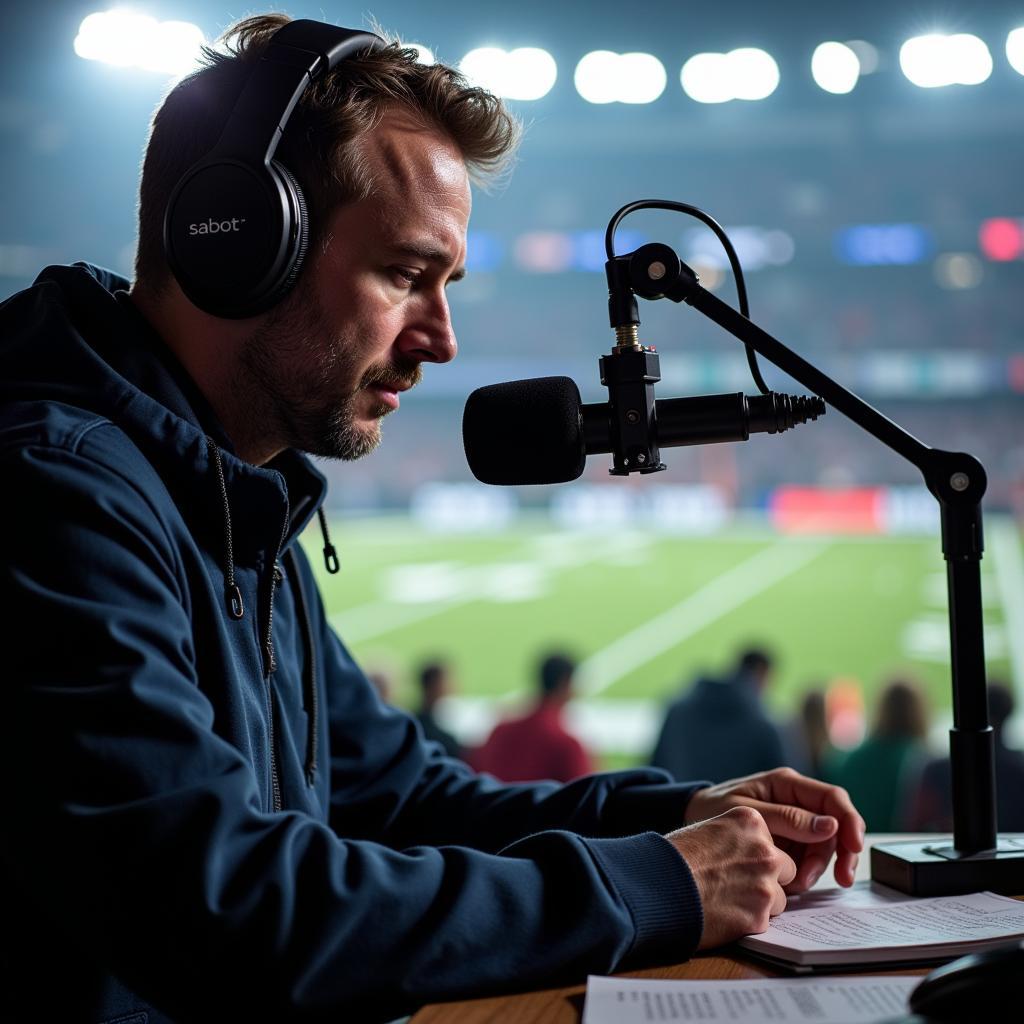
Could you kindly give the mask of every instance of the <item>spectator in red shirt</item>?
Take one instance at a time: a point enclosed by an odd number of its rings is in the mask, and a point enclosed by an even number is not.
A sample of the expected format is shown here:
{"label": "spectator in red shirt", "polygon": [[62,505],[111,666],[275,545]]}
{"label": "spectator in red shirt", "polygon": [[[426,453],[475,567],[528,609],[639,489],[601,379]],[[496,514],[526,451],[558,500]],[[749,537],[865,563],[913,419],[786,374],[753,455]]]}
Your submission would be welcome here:
{"label": "spectator in red shirt", "polygon": [[483,746],[475,752],[471,762],[478,771],[487,772],[506,782],[521,782],[544,779],[566,782],[595,771],[596,767],[590,755],[580,741],[565,729],[562,719],[563,709],[571,698],[576,663],[564,654],[554,653],[542,659],[539,672],[540,698],[534,710],[525,716],[499,723]]}

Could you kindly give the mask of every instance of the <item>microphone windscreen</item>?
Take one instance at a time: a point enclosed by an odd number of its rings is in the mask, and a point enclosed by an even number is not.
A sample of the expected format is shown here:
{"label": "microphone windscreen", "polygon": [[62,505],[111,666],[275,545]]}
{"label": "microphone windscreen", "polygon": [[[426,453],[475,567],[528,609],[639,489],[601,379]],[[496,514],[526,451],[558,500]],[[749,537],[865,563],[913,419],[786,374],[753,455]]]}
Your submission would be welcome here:
{"label": "microphone windscreen", "polygon": [[463,440],[468,463],[475,477],[483,483],[509,485],[558,483],[577,479],[583,472],[586,456],[581,419],[581,399],[577,385],[569,377],[546,377],[508,382],[479,388],[468,397],[463,418]]}

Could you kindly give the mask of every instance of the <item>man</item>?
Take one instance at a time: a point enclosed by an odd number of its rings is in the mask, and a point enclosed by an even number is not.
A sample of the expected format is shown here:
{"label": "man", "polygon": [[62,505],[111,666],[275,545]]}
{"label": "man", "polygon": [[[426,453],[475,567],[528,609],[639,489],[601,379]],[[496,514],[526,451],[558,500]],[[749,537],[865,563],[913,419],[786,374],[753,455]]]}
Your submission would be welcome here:
{"label": "man", "polygon": [[848,885],[861,844],[860,819],[843,792],[783,772],[717,787],[668,784],[661,773],[644,771],[508,789],[441,755],[405,713],[383,706],[327,622],[297,536],[321,504],[325,482],[299,451],[352,460],[373,449],[382,418],[418,379],[422,362],[448,362],[457,350],[444,289],[462,275],[471,196],[467,177],[507,158],[516,132],[499,103],[440,66],[425,68],[396,46],[351,60],[303,94],[278,152],[305,190],[312,220],[309,261],[290,294],[267,312],[236,321],[206,314],[188,300],[162,258],[162,213],[176,180],[211,147],[248,74],[285,18],[250,18],[231,33],[236,52],[177,86],[157,114],[144,163],[135,283],[87,266],[50,268],[0,312],[0,453],[3,475],[5,707],[0,745],[7,795],[3,853],[7,941],[2,978],[7,1019],[142,1020],[387,1020],[428,1001],[561,982],[689,954],[764,928],[791,892],[808,886],[837,850],[836,878]]}
{"label": "man", "polygon": [[565,728],[562,720],[563,710],[573,695],[573,679],[576,668],[574,660],[564,654],[553,653],[542,659],[538,673],[539,693],[536,707],[525,716],[499,723],[481,748],[472,755],[471,763],[478,771],[487,772],[506,782],[515,782],[548,779],[565,783],[593,772],[596,766],[580,741]]}
{"label": "man", "polygon": [[462,758],[464,752],[455,737],[438,723],[435,716],[436,709],[439,701],[451,692],[450,670],[447,664],[440,660],[431,660],[421,666],[418,672],[418,678],[420,689],[420,706],[416,716],[426,739],[440,744],[450,757]]}
{"label": "man", "polygon": [[677,779],[706,778],[717,781],[773,768],[786,764],[780,732],[765,712],[762,701],[773,667],[771,656],[760,648],[751,648],[741,653],[731,673],[723,679],[705,677],[697,680],[690,690],[669,705],[651,761],[652,765],[665,769]]}

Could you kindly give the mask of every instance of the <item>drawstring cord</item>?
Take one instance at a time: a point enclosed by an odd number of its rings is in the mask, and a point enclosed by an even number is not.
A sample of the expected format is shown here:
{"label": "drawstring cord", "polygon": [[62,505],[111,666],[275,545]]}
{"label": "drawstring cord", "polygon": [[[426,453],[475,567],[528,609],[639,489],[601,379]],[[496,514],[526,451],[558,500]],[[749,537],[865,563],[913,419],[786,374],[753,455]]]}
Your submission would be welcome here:
{"label": "drawstring cord", "polygon": [[241,592],[235,580],[231,515],[220,449],[212,439],[207,438],[208,450],[214,464],[221,495],[224,529],[225,571],[225,597],[231,618],[240,619],[244,616],[244,607]]}
{"label": "drawstring cord", "polygon": [[323,552],[325,566],[329,574],[337,574],[340,568],[335,548],[331,542],[328,529],[326,517],[322,505],[318,507],[317,512],[324,545]]}
{"label": "drawstring cord", "polygon": [[[307,785],[313,785],[316,773],[319,707],[316,674],[316,646],[304,588],[294,550],[290,549],[286,554],[290,575],[295,582],[296,609],[303,626],[307,648],[307,655],[303,683],[303,701],[307,714],[307,751],[304,768]],[[225,597],[231,618],[240,619],[244,616],[244,607],[240,589],[236,583],[233,553],[233,538],[230,508],[220,448],[212,439],[207,438],[208,451],[214,464],[222,502],[224,530],[225,574]],[[322,508],[318,508],[318,516],[324,543],[323,553],[327,572],[334,574],[340,570],[335,548],[330,539],[325,515]],[[274,667],[271,647],[271,672]]]}

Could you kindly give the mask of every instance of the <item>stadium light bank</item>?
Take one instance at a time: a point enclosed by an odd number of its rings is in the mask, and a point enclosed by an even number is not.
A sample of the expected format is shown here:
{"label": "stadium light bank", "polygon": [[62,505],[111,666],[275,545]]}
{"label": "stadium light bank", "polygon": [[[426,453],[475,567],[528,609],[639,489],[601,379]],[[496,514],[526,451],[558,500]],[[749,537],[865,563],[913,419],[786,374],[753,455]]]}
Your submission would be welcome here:
{"label": "stadium light bank", "polygon": [[[89,14],[81,22],[73,45],[76,54],[84,59],[173,76],[182,76],[195,67],[206,40],[200,27],[188,21],[158,19],[125,8]],[[725,53],[697,53],[684,62],[679,78],[683,90],[693,101],[705,104],[764,99],[776,92],[781,76],[775,59],[763,49],[745,47]],[[899,49],[899,65],[906,79],[922,88],[981,84],[992,76],[994,61],[986,42],[973,34],[936,32],[907,39]],[[592,104],[648,104],[663,96],[668,81],[665,66],[653,53],[596,51],[585,54],[575,66],[573,80],[578,95]],[[557,62],[549,52],[537,47],[502,48],[489,45],[470,50],[459,63],[460,70],[473,82],[514,101],[536,101],[549,94],[558,80]],[[822,90],[837,95],[852,92],[863,75],[872,74],[878,67],[878,49],[861,39],[843,43],[829,40],[816,47],[811,58],[811,76]],[[1005,43],[1006,59],[1012,69],[1024,76],[1024,28],[1010,30]],[[424,64],[434,64],[434,54],[424,45],[409,43]]]}

